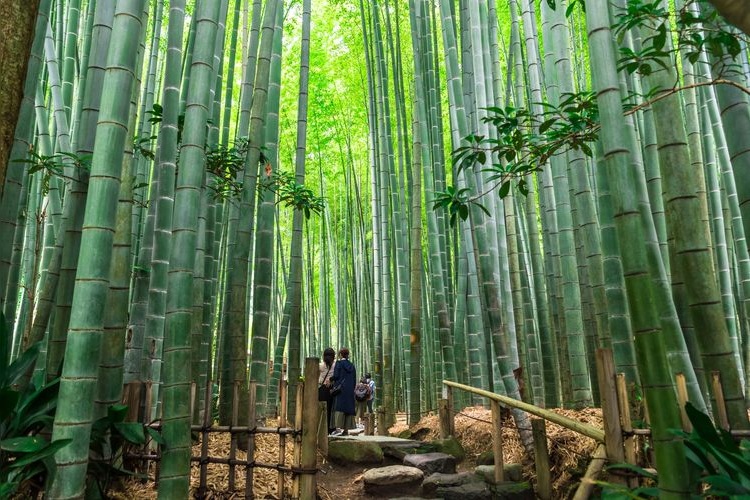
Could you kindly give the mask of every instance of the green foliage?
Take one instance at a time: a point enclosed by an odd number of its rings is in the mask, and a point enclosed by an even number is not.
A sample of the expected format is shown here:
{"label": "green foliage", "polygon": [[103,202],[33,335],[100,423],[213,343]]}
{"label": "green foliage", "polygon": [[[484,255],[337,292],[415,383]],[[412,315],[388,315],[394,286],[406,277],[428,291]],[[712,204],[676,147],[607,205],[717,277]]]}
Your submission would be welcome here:
{"label": "green foliage", "polygon": [[242,182],[238,181],[238,174],[243,170],[245,159],[248,149],[248,141],[245,137],[236,141],[232,147],[226,147],[221,145],[217,145],[212,148],[206,148],[206,170],[214,175],[213,181],[208,187],[214,191],[215,199],[240,198],[242,193]]}
{"label": "green foliage", "polygon": [[41,172],[43,176],[42,181],[42,195],[46,195],[49,190],[49,181],[54,176],[69,179],[64,173],[65,167],[73,167],[75,171],[85,170],[90,171],[92,155],[78,155],[68,152],[63,152],[51,155],[43,155],[38,153],[35,149],[31,149],[28,153],[29,158],[18,159],[12,160],[17,163],[24,163],[30,165],[28,173],[30,175]]}
{"label": "green foliage", "polygon": [[[698,14],[691,9],[689,2],[676,13],[673,31],[667,28],[671,25],[670,12],[662,6],[662,0],[645,1],[641,0],[629,0],[626,6],[617,14],[617,22],[613,26],[613,30],[621,44],[627,33],[636,27],[643,38],[642,49],[636,50],[621,46],[619,50],[618,70],[630,73],[637,72],[645,76],[651,74],[657,65],[667,69],[668,62],[675,52],[681,50],[690,63],[696,63],[703,51],[717,58],[728,56],[735,58],[741,53],[740,37],[744,36],[730,31],[725,23],[718,21],[718,14],[712,10]],[[668,51],[667,40],[674,35],[677,41],[677,48]]]}
{"label": "green foliage", "polygon": [[325,208],[325,198],[316,196],[312,190],[303,185],[296,182],[296,178],[294,173],[286,171],[277,171],[272,168],[270,163],[266,163],[264,169],[264,174],[258,184],[259,190],[259,196],[262,201],[264,189],[274,193],[278,196],[277,204],[282,202],[286,207],[302,211],[306,218],[309,219],[313,213],[321,215]]}
{"label": "green foliage", "polygon": [[[685,410],[693,428],[692,432],[673,431],[683,438],[687,458],[697,469],[704,471],[695,487],[695,491],[701,491],[701,494],[694,494],[693,498],[717,498],[744,499],[750,497],[750,441],[744,439],[739,443],[725,430],[715,426],[708,416],[700,412],[692,404],[686,403]],[[622,486],[604,482],[596,482],[603,488],[601,497],[609,500],[659,498],[659,489],[649,486],[629,490]],[[619,469],[627,471],[653,481],[658,480],[655,475],[639,467],[628,464],[615,464],[607,470]]]}
{"label": "green foliage", "polygon": [[146,433],[158,443],[163,444],[163,439],[160,434],[153,429],[138,422],[126,422],[127,405],[116,404],[109,407],[106,416],[99,419],[92,425],[90,448],[91,458],[88,469],[88,498],[106,498],[106,493],[114,479],[119,477],[136,476],[137,474],[125,466],[124,455],[129,447],[146,445]]}
{"label": "green foliage", "polygon": [[42,429],[51,425],[54,414],[59,383],[59,379],[45,384],[42,372],[33,378],[29,384],[24,383],[26,375],[33,367],[39,353],[39,345],[35,344],[10,364],[6,341],[8,334],[4,316],[0,313],[0,362],[0,498],[5,498],[20,492],[29,496],[33,490],[42,488],[45,476],[53,474],[54,470],[53,456],[55,452],[70,442],[70,440],[59,440],[52,443],[38,434]]}
{"label": "green foliage", "polygon": [[[493,190],[497,188],[501,199],[509,194],[513,183],[524,196],[528,194],[528,186],[524,177],[531,173],[536,172],[553,156],[569,150],[576,150],[590,157],[594,155],[589,144],[598,140],[599,127],[598,122],[599,116],[595,96],[591,91],[571,94],[564,94],[558,107],[547,103],[539,103],[544,110],[542,116],[537,116],[528,109],[509,106],[504,108],[494,107],[487,108],[489,115],[482,120],[492,125],[497,132],[497,139],[472,134],[464,139],[467,144],[456,149],[453,153],[453,161],[457,174],[466,169],[472,169],[477,165],[483,166],[482,171],[488,174],[485,180],[495,183]],[[467,189],[456,190],[452,187],[437,193],[432,208],[448,208],[452,223],[456,221],[456,214],[464,220],[469,216],[468,204],[477,202],[484,192],[471,197]],[[483,211],[488,212],[483,206],[477,204]]]}

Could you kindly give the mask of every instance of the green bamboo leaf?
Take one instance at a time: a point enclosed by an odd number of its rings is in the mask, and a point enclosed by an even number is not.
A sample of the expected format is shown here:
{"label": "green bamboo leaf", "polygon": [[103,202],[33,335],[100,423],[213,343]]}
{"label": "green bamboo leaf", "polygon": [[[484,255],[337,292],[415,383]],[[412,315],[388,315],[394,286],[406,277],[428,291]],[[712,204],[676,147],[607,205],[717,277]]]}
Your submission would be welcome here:
{"label": "green bamboo leaf", "polygon": [[463,205],[459,205],[458,212],[458,213],[462,220],[467,220],[469,213],[468,207],[466,205],[462,204]]}
{"label": "green bamboo leaf", "polygon": [[509,180],[506,180],[501,186],[498,193],[500,198],[502,198],[506,197],[509,193],[511,185]]}
{"label": "green bamboo leaf", "polygon": [[0,449],[14,453],[30,453],[38,451],[42,449],[50,443],[47,440],[38,436],[23,436],[21,437],[14,437],[0,441]]}
{"label": "green bamboo leaf", "polygon": [[708,492],[710,494],[719,496],[750,495],[750,490],[739,483],[724,475],[711,475],[703,478],[703,482],[710,485],[711,487]]}
{"label": "green bamboo leaf", "polygon": [[111,405],[108,409],[108,419],[113,423],[119,422],[123,422],[127,414],[128,406],[123,404],[117,404]]}
{"label": "green bamboo leaf", "polygon": [[627,463],[616,463],[606,467],[606,470],[615,470],[628,471],[636,474],[642,477],[654,480],[658,479],[657,478],[656,474],[636,465]]}
{"label": "green bamboo leaf", "polygon": [[12,462],[8,467],[12,469],[20,468],[38,461],[40,461],[55,454],[60,449],[72,442],[72,439],[60,439],[62,440],[57,440],[51,443],[46,447],[39,451],[20,458]]}
{"label": "green bamboo leaf", "polygon": [[126,441],[135,444],[145,444],[145,437],[143,429],[143,425],[137,422],[118,422],[114,423],[114,427]]}
{"label": "green bamboo leaf", "polygon": [[157,430],[150,427],[146,427],[146,431],[152,439],[160,445],[164,447],[166,443],[161,433],[157,431]]}

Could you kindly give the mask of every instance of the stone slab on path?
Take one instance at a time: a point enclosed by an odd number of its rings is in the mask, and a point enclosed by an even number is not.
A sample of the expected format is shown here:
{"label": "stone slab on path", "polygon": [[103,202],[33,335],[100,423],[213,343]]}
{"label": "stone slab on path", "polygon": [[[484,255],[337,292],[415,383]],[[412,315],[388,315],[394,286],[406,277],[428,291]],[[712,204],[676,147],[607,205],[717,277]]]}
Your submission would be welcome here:
{"label": "stone slab on path", "polygon": [[370,494],[385,497],[391,495],[415,495],[419,493],[421,483],[424,477],[424,473],[419,468],[400,465],[395,465],[391,466],[370,469],[362,475],[365,491]]}
{"label": "stone slab on path", "polygon": [[487,486],[482,478],[471,472],[463,472],[454,474],[434,473],[426,477],[422,485],[423,494],[427,495],[434,496],[440,488],[453,487],[461,486],[466,484],[473,483],[481,484],[483,486]]}
{"label": "stone slab on path", "polygon": [[359,464],[378,464],[382,462],[384,458],[382,448],[376,443],[352,440],[337,440],[329,442],[327,458],[332,462],[344,465]]}
{"label": "stone slab on path", "polygon": [[451,455],[443,453],[435,452],[433,453],[411,454],[405,456],[403,460],[404,465],[415,467],[421,470],[428,476],[433,473],[442,473],[451,474],[456,472],[456,459]]}
{"label": "stone slab on path", "polygon": [[403,439],[390,436],[381,436],[359,435],[355,436],[351,435],[345,436],[341,435],[339,436],[329,436],[329,442],[344,440],[345,441],[357,441],[374,443],[382,447],[386,446],[401,447],[419,447],[422,443],[418,441],[407,439]]}

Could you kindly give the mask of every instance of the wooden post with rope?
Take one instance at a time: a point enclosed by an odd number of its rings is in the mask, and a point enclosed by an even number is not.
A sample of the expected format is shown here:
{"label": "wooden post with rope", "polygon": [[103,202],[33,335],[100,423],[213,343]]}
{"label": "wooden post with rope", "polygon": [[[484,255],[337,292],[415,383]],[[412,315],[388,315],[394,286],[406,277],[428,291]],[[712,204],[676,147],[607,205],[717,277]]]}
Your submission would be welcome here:
{"label": "wooden post with rope", "polygon": [[319,369],[319,358],[306,358],[304,368],[304,379],[302,405],[302,433],[300,463],[299,467],[302,471],[299,481],[299,498],[303,500],[314,500],[316,496],[316,474],[309,472],[317,468],[317,439],[318,417],[317,384],[312,382],[317,380]]}
{"label": "wooden post with rope", "polygon": [[552,496],[551,479],[551,470],[548,447],[547,446],[546,421],[540,418],[532,418],[531,421],[534,444],[534,451],[535,459],[534,463],[537,477],[537,495],[540,500],[551,500]]}
{"label": "wooden post with rope", "polygon": [[[605,439],[606,456],[614,463],[621,463],[625,461],[622,430],[616,385],[616,379],[613,355],[611,349],[596,349],[596,364],[601,402]],[[625,478],[620,475],[611,474],[609,480],[616,484],[626,484]]]}

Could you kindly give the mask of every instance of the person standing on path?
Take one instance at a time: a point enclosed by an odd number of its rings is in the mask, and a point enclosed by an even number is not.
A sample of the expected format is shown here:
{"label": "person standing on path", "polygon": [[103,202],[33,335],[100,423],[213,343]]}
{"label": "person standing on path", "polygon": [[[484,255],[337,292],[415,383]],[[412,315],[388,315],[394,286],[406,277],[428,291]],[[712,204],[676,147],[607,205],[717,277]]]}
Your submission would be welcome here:
{"label": "person standing on path", "polygon": [[372,413],[374,412],[373,408],[375,397],[376,386],[375,382],[372,378],[370,373],[365,374],[365,378],[370,388],[370,394],[367,403],[368,413]]}
{"label": "person standing on path", "polygon": [[333,375],[336,363],[335,358],[335,350],[329,346],[323,353],[323,360],[319,366],[319,401],[325,401],[327,404],[327,428],[330,435],[335,429],[335,423],[333,419],[333,410],[335,398],[330,392],[332,383],[331,379]]}
{"label": "person standing on path", "polygon": [[331,379],[334,388],[340,384],[341,390],[336,398],[335,405],[336,414],[335,412],[336,425],[341,431],[334,431],[333,435],[348,435],[348,430],[356,428],[355,421],[355,405],[354,390],[356,383],[356,367],[348,360],[350,353],[348,348],[344,347],[339,352],[339,360],[335,363],[334,373]]}

